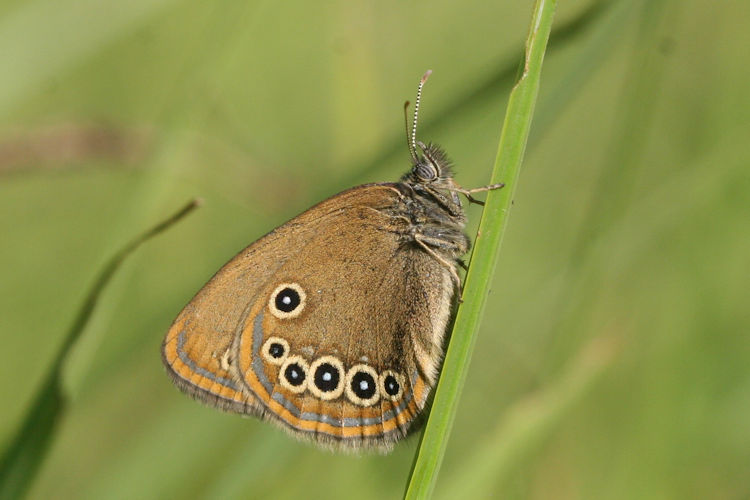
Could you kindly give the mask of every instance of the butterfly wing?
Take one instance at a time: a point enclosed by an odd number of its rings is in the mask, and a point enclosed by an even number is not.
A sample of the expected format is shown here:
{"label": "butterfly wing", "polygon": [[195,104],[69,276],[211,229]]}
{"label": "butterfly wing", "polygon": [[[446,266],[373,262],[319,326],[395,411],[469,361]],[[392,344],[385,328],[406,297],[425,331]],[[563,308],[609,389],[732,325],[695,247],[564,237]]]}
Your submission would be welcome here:
{"label": "butterfly wing", "polygon": [[180,388],[218,407],[262,416],[303,437],[336,447],[376,446],[386,448],[409,432],[422,409],[433,385],[442,352],[442,339],[450,312],[454,284],[447,268],[410,240],[411,222],[405,214],[405,198],[394,183],[360,186],[326,200],[254,243],[222,268],[178,317],[164,342],[165,361]]}

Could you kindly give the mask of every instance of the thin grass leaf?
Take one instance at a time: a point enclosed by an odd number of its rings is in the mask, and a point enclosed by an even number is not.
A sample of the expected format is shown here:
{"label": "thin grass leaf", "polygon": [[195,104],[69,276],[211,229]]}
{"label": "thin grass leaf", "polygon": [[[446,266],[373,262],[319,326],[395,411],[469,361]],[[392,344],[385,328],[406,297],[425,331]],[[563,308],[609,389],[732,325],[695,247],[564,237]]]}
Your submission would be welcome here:
{"label": "thin grass leaf", "polygon": [[0,461],[0,499],[12,499],[21,497],[30,485],[55,435],[57,425],[65,412],[67,404],[67,398],[61,382],[61,370],[72,348],[88,324],[103,292],[116,272],[127,258],[143,243],[170,227],[200,205],[200,200],[193,200],[179,211],[131,241],[112,257],[104,267],[91,288],[54,360],[52,367],[29,410],[20,428],[8,445]]}
{"label": "thin grass leaf", "polygon": [[417,454],[405,497],[409,499],[428,498],[433,491],[457,408],[458,399],[468,370],[468,365],[483,311],[503,234],[507,224],[509,212],[519,175],[539,86],[542,63],[556,5],[556,0],[536,0],[526,45],[526,55],[520,78],[512,90],[508,103],[491,183],[505,182],[505,188],[488,193],[472,255],[472,265],[467,274],[462,304],[458,311],[432,408]]}

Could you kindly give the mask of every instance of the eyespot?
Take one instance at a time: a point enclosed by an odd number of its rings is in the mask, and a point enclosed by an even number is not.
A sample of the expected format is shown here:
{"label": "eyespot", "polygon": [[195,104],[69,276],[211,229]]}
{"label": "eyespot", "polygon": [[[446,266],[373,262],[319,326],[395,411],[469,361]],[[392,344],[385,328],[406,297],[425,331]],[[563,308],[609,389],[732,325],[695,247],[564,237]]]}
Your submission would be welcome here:
{"label": "eyespot", "polygon": [[268,362],[275,365],[280,365],[284,362],[290,351],[289,343],[284,339],[277,337],[269,337],[263,345],[261,349],[261,353],[264,359]]}
{"label": "eyespot", "polygon": [[347,374],[345,388],[346,394],[350,401],[361,406],[369,406],[377,402],[380,396],[378,386],[378,375],[375,369],[368,365],[363,364],[359,364],[352,367]]}
{"label": "eyespot", "polygon": [[288,319],[296,317],[304,310],[306,299],[306,294],[300,285],[295,283],[282,283],[274,289],[269,300],[269,309],[274,316],[280,319]]}
{"label": "eyespot", "polygon": [[305,359],[297,355],[289,355],[279,369],[279,381],[283,387],[292,392],[298,394],[304,392],[307,387],[307,381],[309,369],[309,365]]}
{"label": "eyespot", "polygon": [[391,370],[387,370],[380,374],[379,381],[380,389],[383,397],[392,401],[397,401],[402,397],[404,388],[404,380],[402,375]]}
{"label": "eyespot", "polygon": [[331,400],[340,396],[344,389],[344,384],[345,370],[342,362],[332,356],[322,356],[314,361],[310,366],[311,382],[308,389],[316,396],[324,400]]}

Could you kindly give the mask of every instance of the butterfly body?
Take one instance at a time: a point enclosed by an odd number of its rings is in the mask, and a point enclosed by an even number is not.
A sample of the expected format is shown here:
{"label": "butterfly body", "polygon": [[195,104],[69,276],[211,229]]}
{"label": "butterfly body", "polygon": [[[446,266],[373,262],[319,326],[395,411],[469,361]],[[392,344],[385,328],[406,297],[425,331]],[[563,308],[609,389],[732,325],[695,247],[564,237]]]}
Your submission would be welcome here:
{"label": "butterfly body", "polygon": [[469,194],[454,182],[448,162],[439,146],[420,144],[423,155],[413,155],[413,167],[399,182],[362,185],[343,192],[319,203],[250,245],[219,270],[182,311],[169,330],[162,346],[162,358],[175,384],[189,395],[218,408],[269,420],[301,438],[335,449],[372,448],[386,450],[416,428],[430,393],[436,383],[443,352],[444,337],[458,285],[457,261],[470,247],[464,229],[466,218],[457,193]]}

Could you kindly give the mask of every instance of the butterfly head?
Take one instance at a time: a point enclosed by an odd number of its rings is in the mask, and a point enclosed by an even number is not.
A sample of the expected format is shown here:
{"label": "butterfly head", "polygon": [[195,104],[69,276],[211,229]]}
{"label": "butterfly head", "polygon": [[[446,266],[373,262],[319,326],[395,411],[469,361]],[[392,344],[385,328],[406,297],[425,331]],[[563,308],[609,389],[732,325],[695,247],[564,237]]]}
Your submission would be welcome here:
{"label": "butterfly head", "polygon": [[413,184],[432,185],[440,186],[442,184],[448,182],[452,179],[452,164],[444,151],[439,145],[430,143],[425,144],[418,140],[417,144],[421,151],[421,154],[414,154],[412,169],[404,176],[403,181],[409,182]]}

